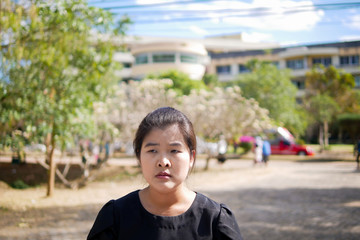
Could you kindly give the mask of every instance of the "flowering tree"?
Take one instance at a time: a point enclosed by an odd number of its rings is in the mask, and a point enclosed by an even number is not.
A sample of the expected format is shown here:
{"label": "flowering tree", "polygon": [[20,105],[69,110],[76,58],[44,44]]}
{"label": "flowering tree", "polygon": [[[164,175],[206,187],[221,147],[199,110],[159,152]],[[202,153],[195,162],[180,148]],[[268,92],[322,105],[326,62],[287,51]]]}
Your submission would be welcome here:
{"label": "flowering tree", "polygon": [[230,138],[236,135],[255,134],[271,126],[271,121],[268,115],[268,111],[260,107],[256,101],[252,99],[247,99],[242,96],[240,87],[234,87],[229,87],[225,89],[221,88],[215,88],[214,91],[208,91],[202,90],[198,92],[194,91],[193,90],[189,96],[183,96],[180,108],[190,117],[193,122],[197,134],[206,138],[215,138],[221,134],[228,138]]}
{"label": "flowering tree", "polygon": [[163,106],[174,106],[178,100],[176,93],[172,90],[166,90],[166,88],[172,85],[172,81],[167,79],[159,80],[149,80],[145,79],[140,82],[131,81],[127,84],[123,83],[116,88],[114,96],[108,99],[103,103],[98,103],[95,111],[99,122],[104,122],[108,121],[118,128],[119,132],[119,139],[124,142],[128,142],[132,140],[135,134],[136,129],[145,115],[156,108]]}
{"label": "flowering tree", "polygon": [[202,90],[198,91],[194,90],[188,95],[178,95],[170,88],[172,81],[168,79],[160,80],[144,80],[140,82],[131,82],[128,84],[122,83],[116,90],[114,96],[110,98],[104,103],[98,104],[97,114],[99,121],[108,121],[118,128],[119,132],[119,138],[124,142],[130,142],[133,138],[138,125],[145,115],[156,108],[164,106],[172,106],[184,112],[190,119],[193,123],[197,135],[207,138],[214,139],[222,134],[229,138],[235,135],[252,134],[256,134],[271,126],[271,120],[268,116],[268,111],[260,107],[256,101],[252,99],[246,99],[241,95],[241,91],[239,87],[231,87],[224,89],[220,88],[216,88],[212,91]]}

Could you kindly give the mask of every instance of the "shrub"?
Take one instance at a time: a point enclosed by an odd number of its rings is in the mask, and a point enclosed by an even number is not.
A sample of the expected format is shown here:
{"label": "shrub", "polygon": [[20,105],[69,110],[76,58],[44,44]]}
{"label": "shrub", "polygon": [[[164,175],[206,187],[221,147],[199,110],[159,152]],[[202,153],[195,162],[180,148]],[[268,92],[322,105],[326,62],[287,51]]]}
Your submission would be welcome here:
{"label": "shrub", "polygon": [[25,183],[21,180],[17,180],[10,184],[11,187],[17,189],[26,189],[31,187]]}
{"label": "shrub", "polygon": [[252,143],[250,142],[241,142],[239,146],[239,147],[243,149],[243,153],[245,154],[249,152],[252,148]]}

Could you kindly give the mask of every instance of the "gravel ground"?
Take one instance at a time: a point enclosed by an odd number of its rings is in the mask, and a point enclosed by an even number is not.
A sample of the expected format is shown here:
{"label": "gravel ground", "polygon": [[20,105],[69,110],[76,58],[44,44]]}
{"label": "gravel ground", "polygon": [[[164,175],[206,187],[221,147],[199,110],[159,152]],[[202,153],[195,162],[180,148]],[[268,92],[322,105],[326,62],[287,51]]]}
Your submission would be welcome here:
{"label": "gravel ground", "polygon": [[[235,214],[244,238],[248,240],[266,239],[270,240],[274,239],[304,239],[308,240],[317,239],[342,239],[351,240],[360,239],[360,172],[356,171],[354,162],[332,161],[304,161],[303,157],[295,161],[279,161],[273,155],[268,166],[252,166],[251,160],[228,160],[224,165],[218,165],[215,161],[211,162],[210,170],[206,172],[196,171],[188,178],[188,185],[191,189],[201,192],[218,201],[227,204]],[[92,182],[84,188],[78,190],[56,189],[54,198],[44,198],[46,187],[41,187],[23,190],[13,190],[0,183],[0,239],[7,240],[30,239],[43,240],[68,239],[85,239],[90,228],[101,206],[110,199],[120,197],[128,192],[145,186],[144,180],[138,176],[128,180]],[[197,167],[200,169],[204,162],[199,159]],[[115,169],[119,166],[112,165],[108,169]],[[126,164],[132,163],[136,161],[130,160]]]}

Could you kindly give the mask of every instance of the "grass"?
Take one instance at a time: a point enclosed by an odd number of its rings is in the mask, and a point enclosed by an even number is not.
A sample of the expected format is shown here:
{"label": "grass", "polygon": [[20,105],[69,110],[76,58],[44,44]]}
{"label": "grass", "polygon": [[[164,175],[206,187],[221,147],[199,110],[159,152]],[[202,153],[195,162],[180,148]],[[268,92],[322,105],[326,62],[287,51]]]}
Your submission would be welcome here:
{"label": "grass", "polygon": [[119,167],[107,167],[103,168],[101,172],[96,178],[99,181],[120,181],[134,177],[140,174],[141,172],[140,168],[136,167],[121,166]]}
{"label": "grass", "polygon": [[8,212],[9,210],[9,208],[2,206],[0,206],[0,212]]}
{"label": "grass", "polygon": [[[330,144],[329,147],[330,148],[326,150],[328,150],[336,152],[348,152],[352,153],[354,148],[354,146],[350,144]],[[311,147],[313,150],[318,151],[319,151],[320,147],[320,145],[318,144],[307,144],[307,146]]]}
{"label": "grass", "polygon": [[11,187],[15,189],[26,189],[31,187],[20,179],[19,179],[10,184]]}

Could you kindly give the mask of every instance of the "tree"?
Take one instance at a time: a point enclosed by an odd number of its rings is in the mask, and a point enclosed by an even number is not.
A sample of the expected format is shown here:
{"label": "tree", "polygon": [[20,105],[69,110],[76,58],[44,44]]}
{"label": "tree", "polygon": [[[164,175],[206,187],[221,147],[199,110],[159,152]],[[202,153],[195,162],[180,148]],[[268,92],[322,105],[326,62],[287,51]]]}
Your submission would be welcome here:
{"label": "tree", "polygon": [[95,130],[94,123],[91,116],[94,102],[104,98],[116,78],[112,75],[116,67],[112,59],[114,45],[97,36],[111,33],[113,24],[111,13],[95,7],[89,7],[84,0],[67,1],[63,0],[48,1],[42,0],[28,1],[22,4],[7,0],[2,2],[0,23],[1,60],[0,100],[1,130],[2,136],[11,134],[16,128],[26,133],[29,141],[42,142],[46,144],[46,162],[49,166],[49,176],[47,196],[52,196],[54,187],[56,163],[53,157],[55,148],[64,145],[65,141],[73,138],[74,134],[86,135]]}
{"label": "tree", "polygon": [[290,72],[287,70],[280,70],[273,64],[256,60],[252,60],[247,63],[247,67],[250,71],[250,73],[240,75],[236,83],[242,90],[243,96],[247,98],[252,98],[259,102],[260,107],[264,108],[269,110],[269,116],[275,120],[279,124],[283,125],[293,133],[298,136],[304,133],[307,124],[304,115],[302,111],[296,102],[296,96],[297,88],[291,83],[290,76]]}
{"label": "tree", "polygon": [[307,92],[304,101],[305,107],[315,119],[315,122],[321,123],[322,125],[319,129],[319,141],[322,150],[323,149],[328,146],[328,127],[330,122],[334,119],[335,115],[340,113],[351,112],[357,108],[357,98],[356,94],[353,90],[355,84],[353,76],[349,73],[345,73],[337,69],[332,65],[326,68],[322,65],[315,65],[312,70],[306,73],[306,77],[305,84]]}
{"label": "tree", "polygon": [[191,91],[189,95],[178,95],[171,87],[173,82],[168,79],[160,79],[155,81],[150,79],[146,79],[139,82],[131,81],[127,84],[123,82],[121,86],[116,87],[116,94],[111,98],[107,100],[102,107],[103,111],[101,116],[105,116],[112,123],[118,127],[123,142],[127,142],[131,141],[140,122],[145,115],[156,108],[164,106],[171,106],[177,108],[187,114],[193,123],[197,135],[209,139],[214,139],[222,134],[229,138],[239,134],[256,134],[272,126],[272,122],[268,115],[268,111],[260,107],[256,101],[252,99],[246,99],[241,95],[241,91],[239,87],[217,88],[213,90],[208,90],[204,89]]}
{"label": "tree", "polygon": [[180,109],[190,117],[196,130],[198,135],[208,139],[217,139],[220,135],[224,135],[227,139],[231,139],[235,136],[240,135],[249,135],[258,134],[264,130],[273,126],[273,123],[269,117],[266,109],[260,107],[258,103],[253,99],[247,99],[243,96],[240,88],[236,86],[235,87],[219,88],[219,87],[209,91],[204,89],[199,91],[193,91],[187,96],[183,96],[181,103]]}
{"label": "tree", "polygon": [[202,80],[207,87],[211,89],[212,89],[219,85],[219,83],[218,78],[216,74],[204,74],[203,78],[202,79]]}
{"label": "tree", "polygon": [[329,122],[332,120],[336,113],[338,113],[339,109],[340,108],[338,104],[334,99],[329,96],[325,94],[321,95],[317,95],[313,96],[310,100],[308,109],[310,113],[310,115],[316,122],[320,122],[323,124],[320,126],[319,133],[319,143],[321,147],[322,151],[326,145],[327,147],[328,145],[328,135],[327,137]]}
{"label": "tree", "polygon": [[187,95],[194,89],[200,89],[205,88],[205,84],[201,81],[192,80],[186,73],[180,72],[176,70],[170,70],[163,73],[161,73],[157,75],[149,75],[148,78],[151,79],[171,79],[173,83],[171,87],[171,88],[177,92],[181,95]]}
{"label": "tree", "polygon": [[179,102],[177,93],[170,88],[172,81],[168,79],[159,79],[155,80],[151,79],[146,79],[139,81],[129,81],[129,83],[122,82],[120,85],[114,87],[115,91],[114,95],[110,97],[100,105],[102,110],[101,114],[96,114],[97,118],[103,118],[101,122],[109,122],[116,126],[119,132],[121,132],[119,139],[122,142],[127,143],[131,143],[138,127],[141,121],[146,115],[148,113],[156,108],[166,106],[176,106],[177,100]]}

